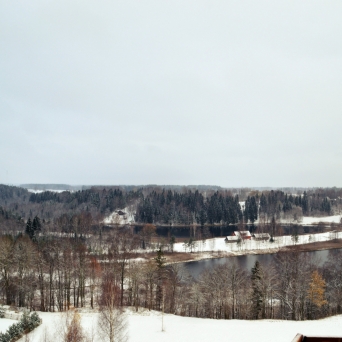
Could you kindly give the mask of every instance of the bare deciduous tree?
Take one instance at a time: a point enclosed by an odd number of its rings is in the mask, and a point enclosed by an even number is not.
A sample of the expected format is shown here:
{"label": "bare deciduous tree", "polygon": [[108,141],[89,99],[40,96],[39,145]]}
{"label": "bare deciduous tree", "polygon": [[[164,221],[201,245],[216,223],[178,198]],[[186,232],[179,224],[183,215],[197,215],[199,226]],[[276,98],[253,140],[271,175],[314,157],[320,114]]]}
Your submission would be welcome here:
{"label": "bare deciduous tree", "polygon": [[107,279],[102,286],[102,295],[99,301],[100,313],[99,311],[98,325],[103,341],[116,342],[125,342],[128,340],[127,333],[127,321],[125,315],[121,306],[120,305],[120,288],[111,281]]}
{"label": "bare deciduous tree", "polygon": [[61,340],[64,342],[87,342],[86,336],[81,325],[81,318],[79,313],[75,310],[69,310],[61,314],[60,321],[57,323],[55,340]]}

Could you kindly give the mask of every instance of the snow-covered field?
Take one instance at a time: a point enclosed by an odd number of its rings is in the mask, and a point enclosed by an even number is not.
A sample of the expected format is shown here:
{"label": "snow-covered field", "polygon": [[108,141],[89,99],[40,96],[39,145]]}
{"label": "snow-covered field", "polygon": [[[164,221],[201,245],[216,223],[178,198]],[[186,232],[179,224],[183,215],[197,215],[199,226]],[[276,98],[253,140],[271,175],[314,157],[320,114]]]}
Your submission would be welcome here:
{"label": "snow-covered field", "polygon": [[19,321],[15,320],[4,318],[0,318],[0,332],[4,333],[5,332],[6,332],[9,327],[13,324],[18,322]]}
{"label": "snow-covered field", "polygon": [[[280,342],[291,342],[297,333],[301,333],[310,336],[331,336],[342,337],[342,315],[332,317],[316,321],[297,321],[263,320],[254,321],[232,320],[218,320],[182,317],[168,314],[164,315],[164,331],[162,331],[162,319],[161,313],[144,311],[137,314],[128,309],[128,332],[129,342],[185,342],[194,341],[199,342],[218,341],[238,341],[243,342],[256,341],[271,342],[275,341]],[[56,328],[60,319],[60,313],[39,313],[43,321],[42,325],[34,331],[30,333],[30,341],[38,342],[61,341],[56,332]],[[97,313],[81,313],[81,324],[87,332],[93,336],[92,342],[98,342],[103,341],[98,336],[96,329]],[[18,340],[24,342],[25,338]]]}
{"label": "snow-covered field", "polygon": [[27,189],[28,191],[29,192],[38,194],[41,193],[48,191],[51,192],[61,193],[66,191],[70,192],[74,192],[70,190],[57,190],[51,189],[39,190],[31,189]]}
{"label": "snow-covered field", "polygon": [[[305,216],[301,217],[298,221],[293,219],[289,219],[281,218],[279,222],[282,224],[291,224],[310,225],[317,224],[321,222],[326,223],[340,223],[341,221],[342,216],[340,215],[334,215],[332,216],[325,216],[319,217],[309,216]],[[255,224],[259,224],[259,219],[255,221]]]}
{"label": "snow-covered field", "polygon": [[[274,242],[257,241],[253,239],[243,241],[238,245],[236,242],[232,243],[227,243],[224,241],[224,237],[208,239],[203,243],[202,241],[196,241],[192,250],[194,252],[208,252],[212,251],[219,252],[229,252],[237,255],[255,251],[264,250],[265,252],[278,249],[282,247],[291,246],[297,244],[302,244],[327,241],[338,238],[342,238],[342,232],[338,232],[334,233],[330,232],[325,232],[325,233],[301,235],[298,236],[298,241],[295,243],[291,236],[286,236],[276,237]],[[190,248],[186,247],[183,243],[174,243],[174,251],[179,252],[190,252]]]}
{"label": "snow-covered field", "polygon": [[303,217],[301,224],[306,225],[316,224],[320,222],[329,223],[340,223],[341,219],[341,215],[333,215],[335,216],[317,217]]}

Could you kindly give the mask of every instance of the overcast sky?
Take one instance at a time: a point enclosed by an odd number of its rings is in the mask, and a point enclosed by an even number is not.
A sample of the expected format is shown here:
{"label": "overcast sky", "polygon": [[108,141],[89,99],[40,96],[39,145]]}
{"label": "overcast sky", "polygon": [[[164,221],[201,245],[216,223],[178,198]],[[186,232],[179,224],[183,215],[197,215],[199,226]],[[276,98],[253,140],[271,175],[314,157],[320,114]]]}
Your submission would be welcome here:
{"label": "overcast sky", "polygon": [[174,1],[85,0],[31,1],[0,0],[0,183],[135,184],[206,184],[226,186],[342,186],[342,0],[228,1]]}

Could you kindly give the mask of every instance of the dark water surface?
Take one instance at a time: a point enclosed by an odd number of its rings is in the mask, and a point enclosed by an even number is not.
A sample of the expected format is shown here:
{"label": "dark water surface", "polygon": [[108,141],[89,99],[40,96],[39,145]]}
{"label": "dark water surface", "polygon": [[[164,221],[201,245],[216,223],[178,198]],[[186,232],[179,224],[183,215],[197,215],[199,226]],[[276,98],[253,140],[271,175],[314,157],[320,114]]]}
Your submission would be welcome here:
{"label": "dark water surface", "polygon": [[[239,267],[244,269],[250,271],[254,265],[256,261],[258,261],[265,266],[275,260],[276,254],[261,254],[259,255],[247,255],[228,257],[216,259],[211,259],[189,262],[183,264],[189,273],[196,279],[202,271],[206,269],[211,269],[218,265],[222,265],[226,263],[232,263],[236,262]],[[329,253],[334,250],[322,250],[320,251],[300,252],[303,253],[309,253],[311,257],[315,259],[317,265],[322,266],[328,259]]]}

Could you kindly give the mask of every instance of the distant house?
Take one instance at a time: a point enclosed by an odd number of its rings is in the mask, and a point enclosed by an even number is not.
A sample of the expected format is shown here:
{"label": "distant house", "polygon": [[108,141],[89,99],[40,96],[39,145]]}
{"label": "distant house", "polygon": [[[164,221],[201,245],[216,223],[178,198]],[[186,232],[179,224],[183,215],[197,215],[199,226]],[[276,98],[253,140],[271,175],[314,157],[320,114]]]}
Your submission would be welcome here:
{"label": "distant house", "polygon": [[236,236],[242,240],[250,240],[251,238],[251,233],[248,231],[234,231],[233,234],[233,236]]}
{"label": "distant house", "polygon": [[270,235],[267,233],[253,233],[252,236],[255,240],[260,241],[266,241],[270,240]]}
{"label": "distant house", "polygon": [[239,242],[237,241],[242,240],[237,236],[226,236],[225,241],[226,243],[230,243]]}

